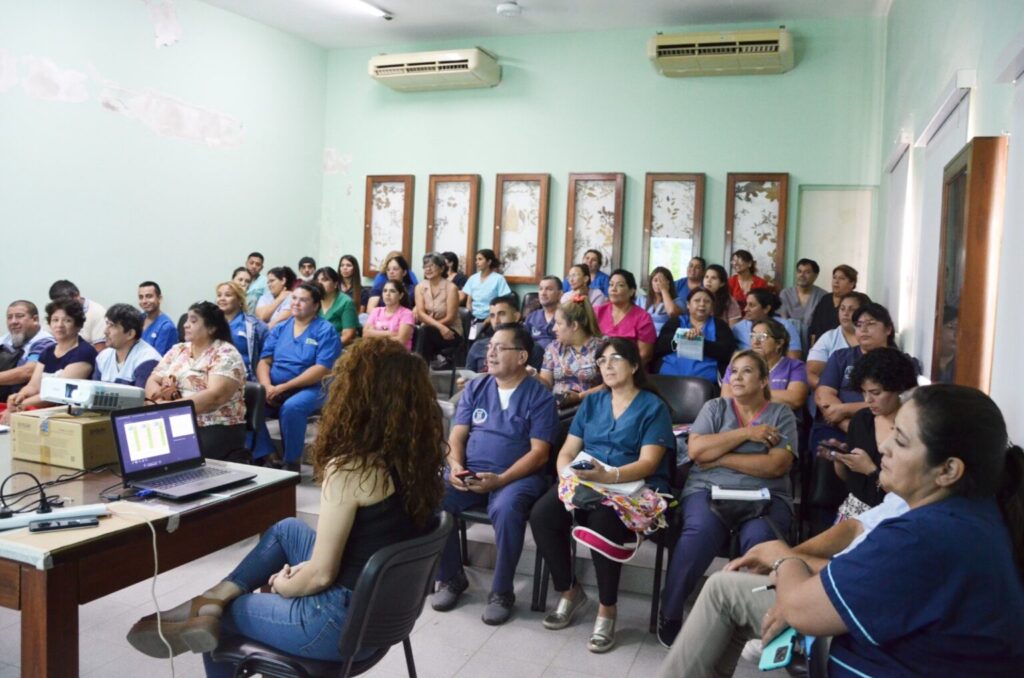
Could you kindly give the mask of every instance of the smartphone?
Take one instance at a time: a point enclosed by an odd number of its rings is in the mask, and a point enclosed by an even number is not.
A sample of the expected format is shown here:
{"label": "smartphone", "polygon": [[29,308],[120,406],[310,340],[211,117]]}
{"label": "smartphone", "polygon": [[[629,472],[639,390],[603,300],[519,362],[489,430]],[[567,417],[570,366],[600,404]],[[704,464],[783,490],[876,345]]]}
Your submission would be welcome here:
{"label": "smartphone", "polygon": [[759,663],[758,668],[763,671],[773,670],[787,666],[792,661],[793,648],[795,640],[796,630],[789,627],[768,644],[764,648]]}
{"label": "smartphone", "polygon": [[468,479],[479,480],[479,478],[472,470],[464,469],[456,473],[455,477],[464,483]]}
{"label": "smartphone", "polygon": [[29,522],[29,532],[40,532],[57,530],[96,527],[99,523],[97,517],[82,517],[78,518],[74,518],[54,520],[44,520]]}
{"label": "smartphone", "polygon": [[818,442],[819,446],[823,447],[829,450],[839,454],[849,454],[849,451],[837,445],[832,444],[825,442]]}
{"label": "smartphone", "polygon": [[595,468],[594,463],[588,460],[581,460],[571,464],[570,468],[577,470],[591,470]]}

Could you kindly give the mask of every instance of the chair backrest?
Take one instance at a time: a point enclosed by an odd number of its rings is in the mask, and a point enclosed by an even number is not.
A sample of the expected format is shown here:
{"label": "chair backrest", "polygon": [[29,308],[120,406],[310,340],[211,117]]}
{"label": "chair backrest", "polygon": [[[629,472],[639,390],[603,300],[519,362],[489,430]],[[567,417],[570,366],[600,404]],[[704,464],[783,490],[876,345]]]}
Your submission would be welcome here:
{"label": "chair backrest", "polygon": [[246,410],[245,423],[247,431],[256,431],[260,429],[264,421],[265,403],[265,388],[260,384],[256,382],[246,382],[244,388],[244,402]]}
{"label": "chair backrest", "polygon": [[450,514],[442,512],[428,534],[381,549],[370,558],[357,581],[350,603],[347,621],[339,638],[339,649],[342,656],[353,657],[364,647],[388,647],[404,640],[412,631],[434,582],[441,552],[454,523]]}
{"label": "chair backrest", "polygon": [[524,295],[522,304],[521,313],[524,318],[530,314],[534,310],[540,307],[539,294],[536,292],[529,292]]}
{"label": "chair backrest", "polygon": [[708,400],[718,397],[720,390],[717,384],[698,377],[684,377],[669,375],[649,375],[649,381],[661,394],[669,404],[673,424],[684,424],[693,423],[703,406]]}

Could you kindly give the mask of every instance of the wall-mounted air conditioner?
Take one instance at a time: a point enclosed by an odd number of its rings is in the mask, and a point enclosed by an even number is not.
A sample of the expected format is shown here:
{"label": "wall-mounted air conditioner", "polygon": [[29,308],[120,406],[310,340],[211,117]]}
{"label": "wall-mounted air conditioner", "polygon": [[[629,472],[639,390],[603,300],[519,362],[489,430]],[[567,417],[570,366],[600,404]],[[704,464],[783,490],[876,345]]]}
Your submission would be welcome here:
{"label": "wall-mounted air conditioner", "polygon": [[792,35],[784,28],[774,29],[668,35],[660,34],[653,36],[648,42],[648,55],[658,72],[665,76],[674,77],[750,74],[777,74],[792,70],[794,63]]}
{"label": "wall-mounted air conditioner", "polygon": [[495,56],[480,48],[400,54],[380,55],[371,58],[368,67],[369,75],[382,84],[399,91],[415,91],[493,87],[499,83],[501,78],[501,68]]}

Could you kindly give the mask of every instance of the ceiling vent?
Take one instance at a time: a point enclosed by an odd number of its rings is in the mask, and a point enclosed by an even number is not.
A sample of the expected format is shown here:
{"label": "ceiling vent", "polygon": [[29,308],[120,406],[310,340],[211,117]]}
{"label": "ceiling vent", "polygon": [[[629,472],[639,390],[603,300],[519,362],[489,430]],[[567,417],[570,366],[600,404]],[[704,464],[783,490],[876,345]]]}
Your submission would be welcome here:
{"label": "ceiling vent", "polygon": [[399,91],[421,91],[493,87],[501,81],[501,68],[495,56],[478,47],[469,49],[371,56],[368,67],[369,75],[380,83]]}
{"label": "ceiling vent", "polygon": [[658,72],[669,77],[682,77],[751,74],[777,74],[792,70],[794,63],[792,34],[784,28],[774,29],[739,31],[734,32],[655,35],[648,42],[648,55]]}

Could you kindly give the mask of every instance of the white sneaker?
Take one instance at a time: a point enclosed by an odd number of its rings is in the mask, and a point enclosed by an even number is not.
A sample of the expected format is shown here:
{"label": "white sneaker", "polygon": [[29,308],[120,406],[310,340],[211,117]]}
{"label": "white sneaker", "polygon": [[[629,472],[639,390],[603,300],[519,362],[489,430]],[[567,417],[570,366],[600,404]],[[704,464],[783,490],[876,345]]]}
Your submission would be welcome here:
{"label": "white sneaker", "polygon": [[746,661],[752,663],[757,664],[759,661],[763,651],[763,645],[761,639],[752,639],[746,643],[741,653],[741,658]]}

